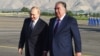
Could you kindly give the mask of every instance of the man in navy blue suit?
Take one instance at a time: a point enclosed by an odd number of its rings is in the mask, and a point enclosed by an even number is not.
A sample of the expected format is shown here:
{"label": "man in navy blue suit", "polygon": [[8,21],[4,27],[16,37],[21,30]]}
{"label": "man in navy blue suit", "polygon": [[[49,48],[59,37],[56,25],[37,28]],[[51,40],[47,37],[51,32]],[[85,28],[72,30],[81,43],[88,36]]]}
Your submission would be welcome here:
{"label": "man in navy blue suit", "polygon": [[[51,19],[50,18],[49,27],[49,40],[48,38],[49,42],[45,42],[50,44],[49,45],[48,47],[50,48],[46,48],[44,52],[45,55],[49,49],[50,52],[50,56],[75,56],[73,55],[77,56],[81,56],[82,55],[81,52],[82,51],[81,48],[81,39],[79,30],[78,25],[76,19],[72,17],[67,15],[66,13],[67,11],[66,12],[67,7],[66,9],[66,3],[62,1],[60,1],[56,3],[55,6],[55,13],[56,17],[55,17]],[[74,42],[74,47],[73,45]]]}

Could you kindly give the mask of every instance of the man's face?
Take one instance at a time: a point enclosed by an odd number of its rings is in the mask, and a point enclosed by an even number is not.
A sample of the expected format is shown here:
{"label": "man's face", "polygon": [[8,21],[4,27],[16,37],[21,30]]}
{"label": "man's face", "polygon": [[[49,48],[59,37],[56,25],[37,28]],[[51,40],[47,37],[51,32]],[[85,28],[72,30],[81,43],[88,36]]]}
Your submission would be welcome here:
{"label": "man's face", "polygon": [[66,13],[65,9],[66,10],[62,4],[60,3],[58,4],[56,4],[55,9],[55,13],[58,18],[60,18]]}
{"label": "man's face", "polygon": [[38,9],[34,8],[33,8],[30,13],[30,18],[31,16],[32,20],[37,20],[35,19],[39,18],[39,16],[40,14]]}

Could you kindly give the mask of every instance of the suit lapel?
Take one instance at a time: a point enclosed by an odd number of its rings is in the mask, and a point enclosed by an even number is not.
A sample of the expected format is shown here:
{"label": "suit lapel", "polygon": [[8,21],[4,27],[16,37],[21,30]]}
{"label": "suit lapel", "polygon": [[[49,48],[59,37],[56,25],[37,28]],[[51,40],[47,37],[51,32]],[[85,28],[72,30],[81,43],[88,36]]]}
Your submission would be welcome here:
{"label": "suit lapel", "polygon": [[30,28],[31,18],[29,18],[27,22],[27,27],[29,28],[27,28],[30,34],[32,32]]}
{"label": "suit lapel", "polygon": [[66,14],[65,16],[61,22],[59,27],[58,28],[57,32],[55,33],[58,34],[62,29],[63,28],[64,28],[68,22],[67,23],[68,19],[67,21],[68,17]]}
{"label": "suit lapel", "polygon": [[54,18],[51,23],[51,30],[54,35],[54,26],[56,19],[57,18]]}
{"label": "suit lapel", "polygon": [[34,27],[32,31],[32,33],[36,32],[36,30],[38,30],[40,28],[41,24],[41,20],[39,19]]}

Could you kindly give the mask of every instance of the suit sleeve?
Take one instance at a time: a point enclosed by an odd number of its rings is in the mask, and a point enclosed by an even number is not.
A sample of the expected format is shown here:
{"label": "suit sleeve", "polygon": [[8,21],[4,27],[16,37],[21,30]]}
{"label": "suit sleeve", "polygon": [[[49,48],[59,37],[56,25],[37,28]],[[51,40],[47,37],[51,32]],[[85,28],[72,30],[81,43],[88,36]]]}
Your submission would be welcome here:
{"label": "suit sleeve", "polygon": [[79,30],[77,22],[75,19],[73,19],[71,25],[71,30],[72,36],[74,40],[75,50],[75,52],[81,52],[81,39]]}
{"label": "suit sleeve", "polygon": [[44,49],[45,51],[49,51],[50,49],[50,27],[52,20],[53,19],[50,19],[49,24],[46,29],[46,36],[45,40]]}
{"label": "suit sleeve", "polygon": [[25,41],[25,26],[26,20],[25,18],[23,25],[20,36],[19,44],[18,48],[23,48]]}
{"label": "suit sleeve", "polygon": [[48,32],[49,34],[48,29],[49,28],[47,24],[45,28],[45,33],[44,44],[44,51],[48,51],[49,49],[49,39]]}

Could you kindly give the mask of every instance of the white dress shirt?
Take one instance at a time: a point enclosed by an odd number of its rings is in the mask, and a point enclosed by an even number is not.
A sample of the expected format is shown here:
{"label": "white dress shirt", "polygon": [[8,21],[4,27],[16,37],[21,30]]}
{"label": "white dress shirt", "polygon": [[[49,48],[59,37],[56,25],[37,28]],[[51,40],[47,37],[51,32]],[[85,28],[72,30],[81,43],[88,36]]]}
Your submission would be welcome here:
{"label": "white dress shirt", "polygon": [[33,29],[37,23],[37,22],[39,19],[38,17],[35,21],[34,19],[33,26],[32,25]]}
{"label": "white dress shirt", "polygon": [[[59,25],[60,25],[61,21],[62,21],[66,14],[64,14],[60,19],[60,20],[57,18],[55,22],[54,27],[55,29],[55,24],[56,26],[58,19],[59,21]],[[58,27],[59,27],[59,26],[58,26]]]}

